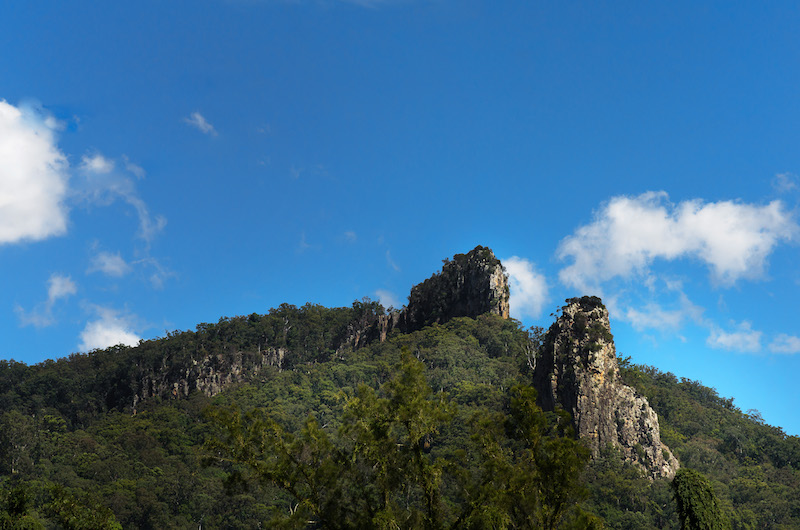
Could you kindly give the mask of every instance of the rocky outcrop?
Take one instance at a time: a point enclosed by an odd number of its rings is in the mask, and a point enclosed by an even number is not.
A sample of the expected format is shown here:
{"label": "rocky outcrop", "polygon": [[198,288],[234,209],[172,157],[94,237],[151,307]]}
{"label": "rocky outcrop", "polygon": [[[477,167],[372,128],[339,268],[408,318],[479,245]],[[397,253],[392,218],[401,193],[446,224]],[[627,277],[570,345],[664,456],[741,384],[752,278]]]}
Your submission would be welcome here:
{"label": "rocky outcrop", "polygon": [[210,397],[217,395],[230,385],[251,380],[266,366],[281,368],[287,352],[284,348],[268,348],[254,353],[235,352],[229,355],[206,355],[196,359],[192,358],[188,366],[175,365],[165,360],[160,369],[156,370],[141,371],[135,385],[136,390],[132,402],[132,409],[135,415],[139,402],[154,397],[165,399],[188,397],[191,391],[198,391]]}
{"label": "rocky outcrop", "polygon": [[570,298],[561,315],[548,331],[534,369],[534,384],[538,391],[540,404],[544,410],[554,410],[558,405],[570,413],[578,436],[584,440],[596,457],[602,448],[609,444],[619,449],[627,460],[641,466],[651,478],[673,477],[679,465],[669,449],[661,442],[658,418],[646,399],[621,381],[614,342],[609,329],[608,312],[598,297]]}
{"label": "rocky outcrop", "polygon": [[[357,349],[379,341],[383,342],[394,329],[405,334],[435,323],[443,323],[455,317],[476,317],[488,311],[509,318],[509,291],[507,279],[501,264],[490,249],[479,246],[466,254],[458,254],[444,262],[442,270],[412,289],[407,307],[385,314],[378,304],[367,299],[354,303],[355,313],[354,318],[330,345],[332,350]],[[266,341],[258,344],[258,351],[243,351],[231,348],[219,354],[212,355],[195,353],[175,359],[167,357],[160,360],[157,365],[136,366],[140,372],[133,383],[133,410],[143,400],[155,397],[166,399],[186,397],[192,391],[199,391],[212,397],[232,384],[251,380],[264,368],[270,366],[282,369],[290,350],[273,347]],[[284,335],[292,326],[288,319],[284,325]]]}
{"label": "rocky outcrop", "polygon": [[383,342],[394,329],[402,333],[411,333],[433,324],[442,324],[456,317],[468,317],[475,318],[487,312],[509,319],[509,291],[508,278],[501,263],[488,247],[478,246],[466,254],[457,254],[451,259],[445,259],[442,269],[423,282],[412,288],[407,306],[384,315],[375,315],[371,318],[351,323],[347,336],[341,347],[354,349],[378,341]]}
{"label": "rocky outcrop", "polygon": [[[596,457],[607,444],[618,448],[626,459],[639,465],[653,478],[674,476],[679,464],[668,448],[661,443],[658,418],[646,399],[621,381],[607,310],[598,297],[568,299],[562,314],[549,330],[533,367],[533,377],[541,405],[546,411],[561,407],[572,415],[577,434],[585,441]],[[466,254],[458,254],[444,261],[441,271],[412,288],[407,307],[385,313],[378,304],[367,299],[354,303],[352,318],[340,331],[329,329],[333,339],[324,348],[338,353],[386,340],[392,332],[410,333],[432,324],[442,324],[455,317],[476,317],[487,312],[509,318],[509,292],[508,279],[500,262],[490,249],[479,246]],[[252,380],[267,368],[296,369],[297,351],[278,346],[263,337],[254,348],[241,348],[233,341],[213,354],[207,353],[201,342],[150,362],[137,363],[137,374],[131,382],[131,393],[121,392],[134,411],[141,401],[152,398],[168,399],[183,398],[195,390],[212,397],[233,384]],[[293,324],[287,315],[282,325],[283,340]]]}
{"label": "rocky outcrop", "polygon": [[489,248],[478,246],[467,254],[456,254],[452,260],[446,259],[440,272],[412,288],[407,307],[400,313],[399,324],[404,332],[415,331],[433,323],[443,323],[455,317],[475,317],[488,312],[509,318],[509,291],[508,280],[501,263]]}

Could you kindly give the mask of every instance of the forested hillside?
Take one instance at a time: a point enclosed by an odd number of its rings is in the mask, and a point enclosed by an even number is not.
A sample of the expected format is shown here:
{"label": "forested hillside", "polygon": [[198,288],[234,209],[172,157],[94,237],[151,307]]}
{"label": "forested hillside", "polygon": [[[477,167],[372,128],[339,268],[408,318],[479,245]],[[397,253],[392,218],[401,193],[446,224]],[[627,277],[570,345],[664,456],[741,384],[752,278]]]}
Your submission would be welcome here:
{"label": "forested hillside", "polygon": [[[0,527],[17,528],[254,528],[276,522],[303,527],[311,519],[323,527],[337,513],[343,526],[363,524],[364,510],[341,513],[343,503],[378,495],[381,516],[407,527],[487,527],[528,521],[532,527],[599,527],[601,518],[611,528],[679,528],[679,522],[669,480],[651,480],[609,448],[591,462],[575,444],[563,415],[543,412],[530,402],[531,367],[539,349],[543,330],[523,330],[517,322],[489,313],[475,318],[457,318],[410,333],[391,332],[385,341],[355,348],[347,338],[360,323],[385,312],[376,302],[361,301],[348,308],[282,306],[265,315],[229,318],[129,348],[117,347],[32,366],[9,361],[0,362],[0,468],[2,489]],[[622,378],[645,396],[660,417],[662,438],[685,467],[707,476],[733,528],[800,528],[800,440],[762,422],[755,411],[743,412],[713,389],[624,360]],[[250,376],[243,371],[212,398],[197,390],[160,393],[141,399],[142,376],[174,372],[179,381],[193,359],[214,359],[222,370],[230,359],[262,358],[266,342],[284,351],[281,363],[262,363]],[[380,418],[380,433],[359,422],[358,418]],[[544,477],[562,477],[552,492],[542,487]],[[275,460],[274,448],[299,459]],[[313,489],[323,483],[328,486],[324,500]],[[401,411],[418,410],[414,425]],[[514,501],[528,487],[527,504]],[[381,462],[395,471],[381,475]],[[300,478],[310,468],[322,474]],[[394,440],[397,452],[384,450]],[[355,464],[343,466],[342,455]]]}

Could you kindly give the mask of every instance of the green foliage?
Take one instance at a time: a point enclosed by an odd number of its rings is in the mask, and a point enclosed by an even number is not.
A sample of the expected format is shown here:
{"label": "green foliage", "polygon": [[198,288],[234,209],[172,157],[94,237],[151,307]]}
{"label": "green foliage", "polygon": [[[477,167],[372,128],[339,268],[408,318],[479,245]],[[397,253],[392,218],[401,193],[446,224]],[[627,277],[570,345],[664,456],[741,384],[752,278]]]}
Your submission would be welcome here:
{"label": "green foliage", "polygon": [[582,311],[590,311],[596,308],[603,308],[605,307],[600,298],[596,296],[582,296],[584,297],[569,299],[565,302],[570,303],[577,302],[580,304]]}
{"label": "green foliage", "polygon": [[[517,385],[511,388],[508,413],[481,411],[474,416],[472,438],[479,450],[482,467],[476,481],[467,486],[469,504],[463,524],[468,528],[559,528],[568,512],[587,495],[580,478],[589,457],[589,451],[574,439],[569,417],[564,412],[549,418],[536,404],[536,392],[530,387]],[[576,516],[576,521],[587,521],[588,515]]]}
{"label": "green foliage", "polygon": [[98,502],[94,496],[84,493],[78,496],[74,495],[61,486],[49,483],[19,482],[12,486],[6,484],[6,488],[0,490],[0,529],[40,529],[56,527],[66,530],[122,529],[111,510]]}
{"label": "green foliage", "polygon": [[453,415],[442,396],[434,397],[423,375],[421,363],[406,355],[397,376],[384,384],[379,392],[363,384],[347,404],[344,422],[336,444],[313,416],[309,416],[299,433],[291,434],[261,409],[255,409],[243,416],[237,410],[217,409],[211,413],[214,420],[224,431],[224,438],[208,440],[206,447],[216,460],[233,465],[228,486],[253,482],[282,489],[292,498],[285,513],[275,513],[270,523],[273,527],[303,527],[310,521],[326,528],[413,527],[435,527],[441,505],[438,493],[443,463],[428,460],[426,445],[438,431],[438,426]]}
{"label": "green foliage", "polygon": [[[541,329],[523,330],[517,322],[491,315],[454,319],[406,334],[394,333],[381,344],[364,325],[384,312],[380,304],[365,299],[345,308],[282,305],[266,314],[227,318],[132,347],[116,347],[31,366],[0,360],[0,528],[59,528],[109,511],[123,528],[255,528],[270,520],[300,527],[315,514],[368,527],[381,523],[423,527],[543,527],[556,521],[560,528],[597,528],[601,517],[608,528],[680,528],[669,481],[650,481],[609,447],[579,474],[583,450],[569,435],[569,423],[557,414],[541,414],[526,387],[542,336]],[[800,440],[764,423],[756,411],[742,412],[713,388],[620,360],[621,377],[647,398],[659,415],[662,439],[685,466],[704,473],[712,487],[733,528],[800,528]],[[246,382],[230,387],[212,400],[199,393],[158,395],[139,402],[133,415],[134,395],[142,396],[142,380],[148,373],[172,382],[202,361],[221,374],[236,360],[246,369],[271,348],[285,348],[283,364],[263,367]],[[255,481],[254,469],[230,457],[219,465],[202,467],[203,445],[216,423],[230,421],[238,413],[242,442],[255,455],[254,435],[263,436],[264,447],[283,447],[283,453],[262,453],[263,459],[283,474],[294,468],[297,498],[271,480]],[[227,420],[205,416],[202,411],[212,402]],[[346,340],[357,330],[363,339],[358,348]],[[301,503],[299,498],[316,498],[315,504]],[[599,302],[587,297],[586,307]]]}
{"label": "green foliage", "polygon": [[[213,413],[216,423],[222,427],[223,436],[206,443],[215,460],[232,467],[231,477],[235,483],[258,483],[283,489],[292,499],[284,513],[277,513],[269,525],[289,528],[310,525],[328,528],[557,528],[585,494],[579,476],[588,459],[588,451],[573,438],[567,415],[546,416],[536,404],[536,393],[529,387],[513,386],[508,403],[508,413],[483,409],[474,413],[471,421],[473,446],[468,449],[482,463],[478,469],[463,465],[463,460],[442,458],[440,432],[454,417],[455,407],[443,393],[434,393],[425,378],[424,365],[406,351],[390,379],[377,390],[363,384],[345,405],[342,426],[333,438],[311,416],[297,435],[289,433],[262,410],[256,409],[243,416],[237,410],[219,409]],[[575,521],[591,521],[589,514],[575,514]],[[447,489],[455,493],[454,499],[445,499]]]}
{"label": "green foliage", "polygon": [[31,509],[31,495],[26,485],[21,482],[16,485],[0,491],[0,530],[44,529],[45,527],[42,521]]}
{"label": "green foliage", "polygon": [[81,499],[67,492],[63,487],[55,486],[52,490],[52,500],[47,507],[47,511],[51,514],[53,520],[66,530],[90,530],[102,528],[109,530],[122,530],[122,526],[117,522],[113,513],[110,509],[95,501],[91,500],[90,496],[85,495]]}
{"label": "green foliage", "polygon": [[676,474],[672,483],[682,530],[724,530],[730,528],[730,523],[723,513],[716,496],[708,480],[699,472],[682,467]]}
{"label": "green foliage", "polygon": [[590,488],[590,496],[585,507],[603,518],[609,528],[634,530],[679,528],[669,483],[663,480],[653,481],[645,477],[641,469],[623,460],[617,449],[607,445],[590,464],[584,477]]}
{"label": "green foliage", "polygon": [[800,526],[800,439],[795,436],[787,436],[781,429],[764,424],[755,411],[743,412],[734,405],[732,399],[720,397],[714,389],[706,387],[696,381],[677,378],[674,374],[662,372],[652,367],[631,365],[629,361],[620,363],[622,378],[645,396],[659,415],[662,439],[679,459],[682,466],[699,471],[712,483],[720,504],[728,512],[732,528],[792,528]]}

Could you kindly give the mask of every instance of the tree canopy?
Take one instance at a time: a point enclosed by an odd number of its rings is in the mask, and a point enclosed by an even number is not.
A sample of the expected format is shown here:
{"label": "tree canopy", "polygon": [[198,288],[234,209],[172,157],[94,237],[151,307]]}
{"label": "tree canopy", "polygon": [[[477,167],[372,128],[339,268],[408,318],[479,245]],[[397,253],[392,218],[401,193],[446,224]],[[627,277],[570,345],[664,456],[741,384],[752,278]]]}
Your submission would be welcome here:
{"label": "tree canopy", "polygon": [[[280,306],[268,314],[228,318],[131,347],[115,347],[32,366],[0,360],[0,528],[67,528],[94,513],[126,528],[254,528],[278,520],[291,527],[310,520],[364,521],[367,516],[403,525],[475,528],[506,525],[510,527],[590,527],[601,518],[607,527],[630,529],[681,528],[677,504],[669,480],[650,481],[609,447],[586,465],[565,417],[539,411],[528,385],[542,331],[491,315],[457,319],[358,347],[341,339],[383,308],[365,300],[346,308]],[[735,529],[800,528],[800,440],[764,423],[754,411],[743,412],[709,387],[622,359],[621,376],[657,410],[663,440],[686,468],[702,473],[713,489],[719,508]],[[196,359],[215,359],[213,369],[222,371],[229,360],[261,359],[273,345],[286,349],[283,364],[268,365],[210,398],[200,392],[155,394],[132,406],[145,372],[180,378]],[[230,452],[217,448],[213,465],[207,465],[210,443],[226,443]],[[254,443],[259,440],[267,447],[283,447],[283,461]],[[275,479],[290,477],[295,495],[265,472],[271,469]],[[226,426],[238,423],[239,439]],[[248,466],[244,450],[259,467]],[[375,508],[362,509],[367,498]]]}

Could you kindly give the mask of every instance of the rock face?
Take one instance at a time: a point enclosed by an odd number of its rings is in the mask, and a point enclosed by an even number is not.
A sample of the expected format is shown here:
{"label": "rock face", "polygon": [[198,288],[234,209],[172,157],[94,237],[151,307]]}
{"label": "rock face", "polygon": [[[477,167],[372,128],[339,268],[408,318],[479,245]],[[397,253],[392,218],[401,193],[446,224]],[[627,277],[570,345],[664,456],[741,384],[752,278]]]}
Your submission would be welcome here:
{"label": "rock face", "polygon": [[[667,447],[661,443],[658,418],[646,400],[621,381],[613,338],[609,330],[608,312],[598,297],[568,299],[562,314],[549,330],[533,368],[534,384],[538,391],[540,404],[546,411],[562,407],[571,414],[578,436],[585,440],[595,457],[608,444],[620,449],[626,459],[639,465],[653,478],[674,476],[679,464]],[[466,254],[458,254],[444,262],[443,269],[412,289],[407,307],[387,313],[372,310],[360,312],[346,327],[333,346],[336,350],[361,347],[386,340],[391,331],[410,333],[432,324],[445,322],[456,317],[476,317],[489,311],[507,319],[509,315],[509,292],[508,279],[500,262],[490,249],[479,246]],[[265,343],[253,351],[230,350],[213,355],[199,351],[178,362],[166,358],[156,365],[139,366],[133,383],[132,406],[134,412],[141,401],[157,397],[163,399],[183,398],[195,390],[212,397],[232,384],[251,380],[268,367],[284,369],[289,350]],[[285,331],[292,326],[287,319]],[[371,308],[368,299],[363,307]]]}
{"label": "rock face", "polygon": [[608,444],[620,449],[626,459],[642,467],[651,478],[672,478],[680,465],[667,447],[661,442],[658,417],[645,398],[623,383],[620,377],[613,338],[609,330],[608,312],[597,296],[568,299],[562,314],[547,332],[543,346],[534,369],[534,384],[539,394],[540,405],[546,410],[553,410],[558,404],[572,415],[577,434],[585,441],[595,457]]}
{"label": "rock face", "polygon": [[412,288],[408,305],[400,314],[398,324],[403,332],[412,332],[434,323],[443,323],[455,317],[476,317],[487,312],[493,313],[505,318],[509,318],[509,293],[508,280],[501,263],[489,248],[478,246],[467,254],[456,254],[452,260],[445,260],[441,271],[428,279]]}
{"label": "rock face", "polygon": [[455,317],[476,317],[489,312],[509,319],[509,291],[508,278],[501,263],[488,247],[478,246],[466,254],[457,254],[451,259],[444,260],[442,270],[411,289],[408,305],[400,310],[395,310],[369,321],[353,323],[342,346],[356,348],[378,340],[383,342],[391,331],[397,330],[403,333],[410,333],[436,323],[442,324]]}
{"label": "rock face", "polygon": [[[333,345],[335,350],[351,348],[356,349],[378,341],[384,342],[391,331],[412,332],[434,323],[443,323],[455,317],[476,317],[488,311],[509,318],[509,291],[507,279],[500,262],[489,248],[479,246],[466,254],[457,254],[450,260],[445,260],[442,270],[412,289],[407,307],[387,314],[364,313],[348,324],[338,343]],[[233,350],[217,355],[199,354],[179,363],[164,358],[158,366],[137,367],[140,372],[135,379],[132,403],[134,412],[141,401],[155,397],[166,399],[187,397],[191,391],[199,391],[212,397],[230,385],[250,380],[266,367],[284,368],[284,359],[289,354],[288,350],[265,344],[256,351]]]}
{"label": "rock face", "polygon": [[263,369],[269,366],[281,368],[287,351],[283,348],[269,348],[252,353],[236,352],[230,355],[205,355],[197,359],[192,359],[188,366],[176,366],[166,362],[157,370],[141,370],[135,385],[137,390],[132,399],[132,409],[135,414],[138,404],[147,399],[155,397],[166,399],[188,397],[191,391],[198,391],[210,397],[217,395],[230,385],[250,380]]}

